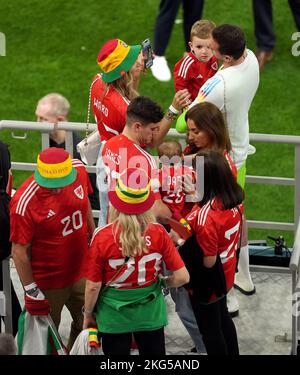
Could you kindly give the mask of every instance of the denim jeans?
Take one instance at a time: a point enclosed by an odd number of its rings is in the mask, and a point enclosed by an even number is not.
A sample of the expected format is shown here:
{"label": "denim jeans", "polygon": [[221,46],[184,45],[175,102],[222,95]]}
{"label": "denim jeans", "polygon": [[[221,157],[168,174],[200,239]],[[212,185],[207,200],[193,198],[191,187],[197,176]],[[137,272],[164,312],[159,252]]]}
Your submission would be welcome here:
{"label": "denim jeans", "polygon": [[205,353],[206,351],[205,346],[203,342],[201,333],[199,331],[198,325],[193,311],[188,293],[184,287],[178,288],[170,288],[171,296],[175,304],[175,310],[177,313],[184,326],[188,332],[196,348],[198,353]]}

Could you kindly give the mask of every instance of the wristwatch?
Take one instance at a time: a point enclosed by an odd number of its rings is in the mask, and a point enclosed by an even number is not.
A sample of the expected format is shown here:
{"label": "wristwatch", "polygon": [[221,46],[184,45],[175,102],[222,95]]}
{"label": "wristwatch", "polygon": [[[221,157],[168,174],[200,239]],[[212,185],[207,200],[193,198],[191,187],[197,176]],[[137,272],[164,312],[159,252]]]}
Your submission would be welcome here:
{"label": "wristwatch", "polygon": [[24,292],[28,295],[35,298],[37,297],[40,291],[40,290],[37,286],[33,288],[26,291]]}
{"label": "wristwatch", "polygon": [[175,120],[173,119],[178,115],[176,114],[169,109],[171,108],[168,108],[167,112],[166,112],[164,117],[168,120],[171,121]]}

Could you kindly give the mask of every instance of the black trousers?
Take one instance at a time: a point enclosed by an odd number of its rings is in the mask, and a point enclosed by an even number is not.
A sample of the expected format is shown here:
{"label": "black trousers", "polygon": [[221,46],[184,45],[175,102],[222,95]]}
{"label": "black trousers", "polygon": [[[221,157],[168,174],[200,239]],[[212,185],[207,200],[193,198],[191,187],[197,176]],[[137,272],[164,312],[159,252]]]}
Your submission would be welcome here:
{"label": "black trousers", "polygon": [[[253,0],[254,27],[255,31],[256,43],[257,48],[265,51],[269,51],[273,49],[275,45],[276,39],[273,29],[273,21],[272,4],[272,0]],[[300,0],[289,0],[289,5],[291,9],[298,31],[300,31]]]}
{"label": "black trousers", "polygon": [[229,314],[227,307],[227,299],[225,297],[220,300],[208,305],[200,304],[196,298],[190,295],[191,302],[199,329],[201,333],[206,349],[208,355],[238,355],[239,352],[237,336],[235,326],[232,319]]}
{"label": "black trousers", "polygon": [[165,56],[165,51],[169,42],[174,22],[180,6],[181,2],[183,6],[183,14],[184,20],[183,25],[185,41],[186,51],[189,51],[189,47],[188,43],[190,39],[190,33],[193,23],[200,19],[202,15],[204,0],[161,0],[160,4],[159,13],[157,17],[155,26],[154,35],[154,50],[156,55],[161,56]]}
{"label": "black trousers", "polygon": [[131,333],[115,334],[101,333],[102,341],[102,346],[104,354],[108,356],[123,355],[129,355],[131,346],[132,336],[133,335],[139,351],[139,355],[145,355],[161,356],[166,354],[165,349],[165,345],[164,328],[159,328],[161,329],[150,331],[137,332]]}

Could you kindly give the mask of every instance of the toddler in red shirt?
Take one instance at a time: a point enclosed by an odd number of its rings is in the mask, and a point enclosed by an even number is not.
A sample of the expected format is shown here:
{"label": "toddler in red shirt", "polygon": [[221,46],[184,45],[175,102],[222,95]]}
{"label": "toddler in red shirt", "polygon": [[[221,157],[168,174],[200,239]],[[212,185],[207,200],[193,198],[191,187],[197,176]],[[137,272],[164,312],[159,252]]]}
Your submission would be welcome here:
{"label": "toddler in red shirt", "polygon": [[199,20],[193,24],[191,31],[190,40],[189,44],[192,51],[185,56],[180,61],[175,64],[174,71],[174,78],[175,90],[176,92],[182,89],[187,89],[191,95],[192,102],[197,97],[199,90],[203,84],[217,72],[218,68],[218,63],[216,58],[213,54],[213,52],[210,47],[211,34],[216,25],[212,21],[206,20]]}

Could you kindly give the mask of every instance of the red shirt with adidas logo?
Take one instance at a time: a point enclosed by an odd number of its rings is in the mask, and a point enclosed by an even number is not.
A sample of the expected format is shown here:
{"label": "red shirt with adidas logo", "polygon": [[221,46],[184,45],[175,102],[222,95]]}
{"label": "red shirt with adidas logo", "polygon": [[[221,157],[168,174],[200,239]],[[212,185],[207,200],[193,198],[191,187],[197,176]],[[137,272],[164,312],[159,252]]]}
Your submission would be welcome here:
{"label": "red shirt with adidas logo", "polygon": [[218,63],[216,57],[214,56],[207,62],[202,62],[197,59],[194,54],[190,52],[183,58],[175,64],[174,71],[174,83],[176,92],[183,89],[187,89],[191,95],[191,99],[192,101],[196,98],[201,87],[208,79],[215,75],[218,69]]}
{"label": "red shirt with adidas logo", "polygon": [[41,289],[61,288],[72,284],[82,278],[84,270],[84,263],[88,249],[87,232],[87,220],[88,194],[92,193],[92,188],[85,168],[81,161],[73,159],[72,163],[77,171],[77,178],[73,183],[63,188],[57,193],[38,185],[34,180],[33,176],[29,177],[17,190],[10,203],[11,241],[20,245],[32,244],[28,249],[34,279]]}

